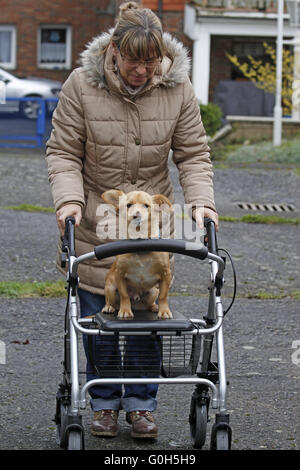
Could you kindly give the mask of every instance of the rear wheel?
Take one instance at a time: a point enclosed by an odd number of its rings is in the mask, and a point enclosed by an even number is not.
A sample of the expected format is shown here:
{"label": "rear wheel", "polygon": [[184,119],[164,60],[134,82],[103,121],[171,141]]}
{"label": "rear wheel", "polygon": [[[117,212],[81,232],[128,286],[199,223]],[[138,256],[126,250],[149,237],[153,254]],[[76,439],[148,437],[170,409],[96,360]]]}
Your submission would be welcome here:
{"label": "rear wheel", "polygon": [[57,405],[59,413],[58,412],[56,424],[57,422],[57,441],[58,445],[62,448],[66,448],[67,445],[66,440],[66,429],[68,422],[68,406],[61,402],[57,404]]}
{"label": "rear wheel", "polygon": [[190,431],[192,444],[194,448],[201,449],[205,443],[206,437],[208,416],[207,412],[207,408],[206,404],[199,404],[196,398],[192,397],[189,422],[190,422]]}

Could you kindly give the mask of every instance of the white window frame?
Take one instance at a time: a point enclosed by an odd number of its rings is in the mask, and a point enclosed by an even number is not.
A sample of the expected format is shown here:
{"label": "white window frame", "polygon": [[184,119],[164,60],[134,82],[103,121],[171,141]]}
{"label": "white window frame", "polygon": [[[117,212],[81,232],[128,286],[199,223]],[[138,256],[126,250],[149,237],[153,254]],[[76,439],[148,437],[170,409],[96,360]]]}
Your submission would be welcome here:
{"label": "white window frame", "polygon": [[[72,59],[72,30],[70,25],[52,24],[43,24],[38,27],[37,49],[38,55],[37,60],[37,64],[38,68],[43,69],[56,69],[54,70],[60,69],[62,70],[71,69]],[[41,39],[42,33],[41,35],[43,29],[52,29],[50,28],[57,29],[66,29],[66,64],[58,63],[47,63],[41,62]]]}
{"label": "white window frame", "polygon": [[8,62],[1,62],[0,60],[0,67],[4,68],[5,69],[11,70],[16,68],[16,49],[17,45],[16,36],[16,26],[12,25],[7,25],[1,24],[0,27],[0,31],[8,31],[12,33],[11,36],[11,60]]}

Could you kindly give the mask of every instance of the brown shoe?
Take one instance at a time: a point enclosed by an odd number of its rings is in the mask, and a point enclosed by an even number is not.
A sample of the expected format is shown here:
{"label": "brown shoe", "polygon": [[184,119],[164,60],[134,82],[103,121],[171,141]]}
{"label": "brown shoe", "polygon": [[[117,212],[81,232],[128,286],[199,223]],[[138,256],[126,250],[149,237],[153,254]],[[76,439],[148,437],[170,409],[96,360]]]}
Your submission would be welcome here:
{"label": "brown shoe", "polygon": [[106,409],[95,412],[91,428],[92,435],[96,436],[109,437],[113,437],[117,435],[118,431],[117,421],[118,419],[118,412],[114,410]]}
{"label": "brown shoe", "polygon": [[154,422],[153,416],[152,416],[151,412],[147,411],[133,411],[126,414],[126,419],[129,424],[132,424],[132,429],[131,436],[135,438],[150,438],[154,439],[157,438],[157,434],[158,430]]}

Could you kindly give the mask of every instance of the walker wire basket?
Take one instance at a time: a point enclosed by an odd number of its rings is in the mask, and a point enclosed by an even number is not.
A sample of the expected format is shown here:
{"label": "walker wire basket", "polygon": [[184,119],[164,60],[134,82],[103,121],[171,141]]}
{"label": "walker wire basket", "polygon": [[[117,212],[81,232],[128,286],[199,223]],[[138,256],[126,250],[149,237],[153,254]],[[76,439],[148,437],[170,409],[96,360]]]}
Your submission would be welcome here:
{"label": "walker wire basket", "polygon": [[199,362],[201,349],[201,335],[192,333],[195,329],[195,325],[189,320],[180,315],[180,319],[176,318],[171,320],[157,320],[156,315],[149,312],[144,312],[137,316],[139,320],[118,320],[115,314],[96,314],[96,320],[102,331],[107,332],[111,330],[112,334],[100,334],[95,336],[89,335],[87,339],[88,356],[91,369],[87,371],[103,378],[124,377],[128,378],[141,377],[173,377],[196,374],[197,367]]}

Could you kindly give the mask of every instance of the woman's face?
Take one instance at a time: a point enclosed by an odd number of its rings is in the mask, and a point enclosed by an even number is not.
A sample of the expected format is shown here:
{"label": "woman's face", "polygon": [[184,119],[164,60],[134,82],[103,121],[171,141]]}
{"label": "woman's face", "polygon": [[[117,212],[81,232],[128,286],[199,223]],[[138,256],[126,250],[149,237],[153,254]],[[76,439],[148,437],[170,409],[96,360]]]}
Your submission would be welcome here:
{"label": "woman's face", "polygon": [[150,79],[154,76],[155,70],[160,61],[159,59],[150,54],[147,60],[135,60],[129,57],[122,56],[116,45],[113,44],[113,49],[119,69],[122,78],[126,84],[132,87],[138,87],[144,85]]}

